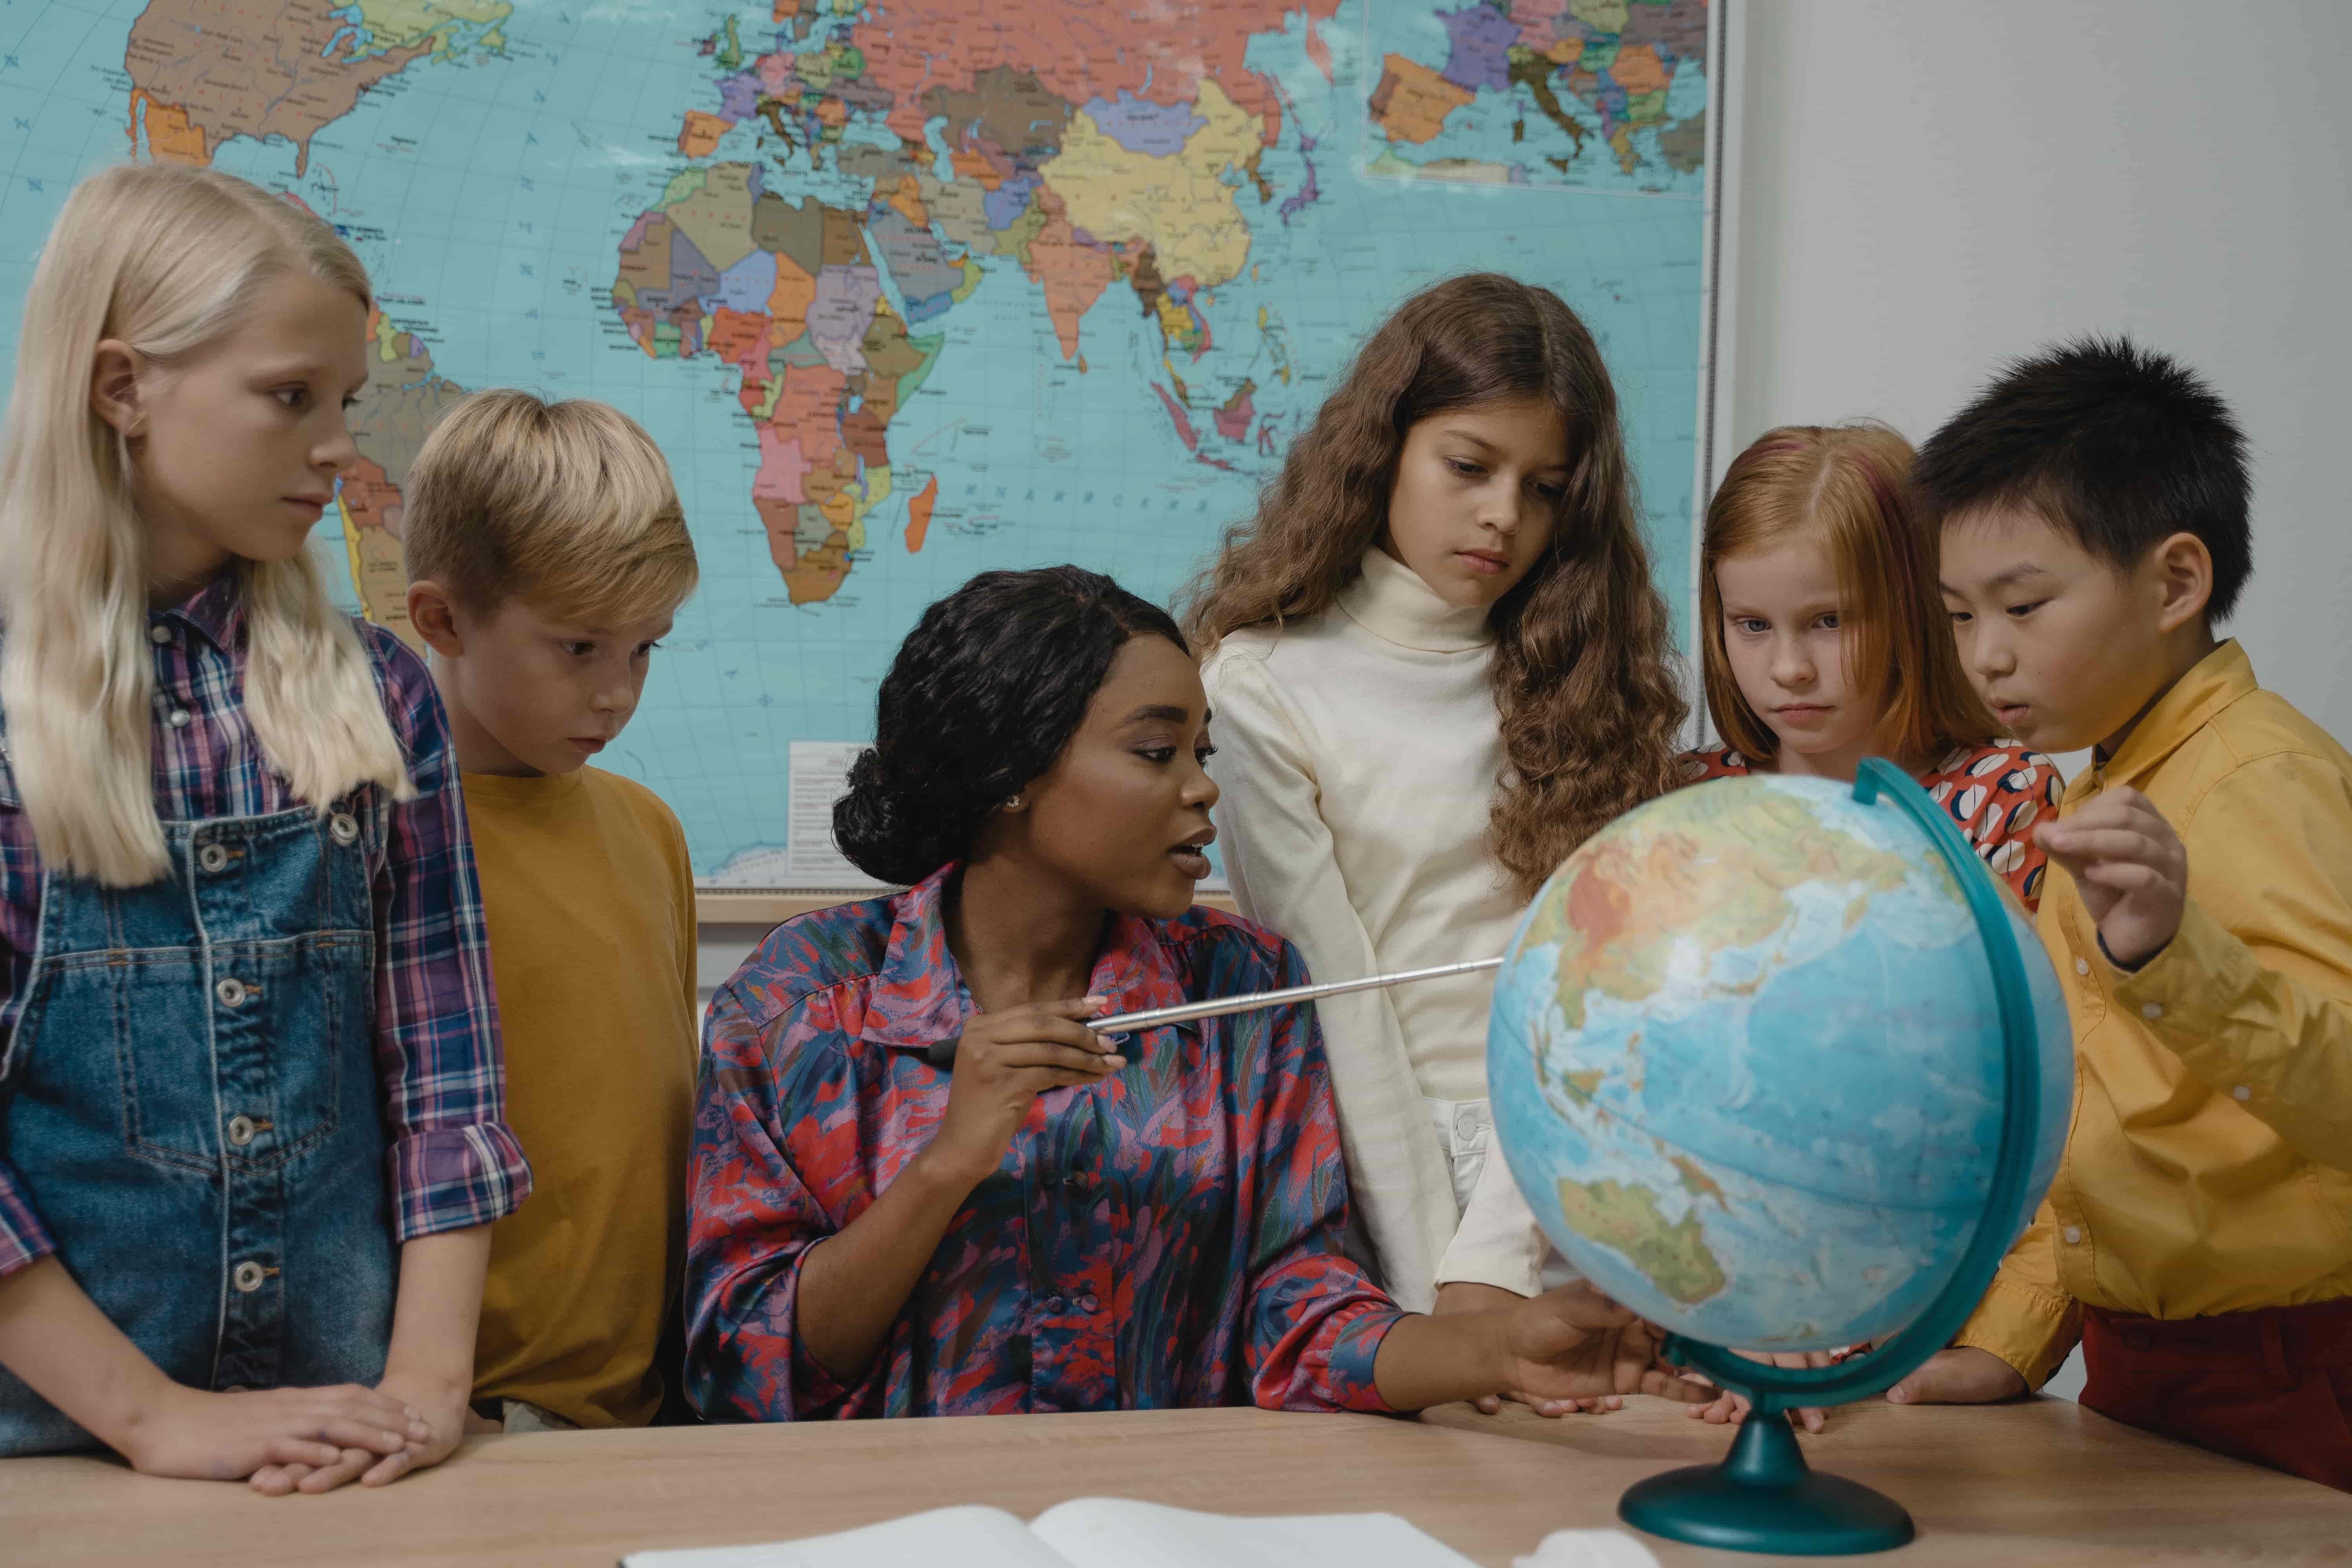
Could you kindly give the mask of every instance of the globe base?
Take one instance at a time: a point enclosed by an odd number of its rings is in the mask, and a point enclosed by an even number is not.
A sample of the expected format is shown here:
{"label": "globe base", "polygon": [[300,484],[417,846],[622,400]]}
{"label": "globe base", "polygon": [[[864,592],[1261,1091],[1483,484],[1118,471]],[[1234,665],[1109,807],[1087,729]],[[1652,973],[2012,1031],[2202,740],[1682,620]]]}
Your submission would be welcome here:
{"label": "globe base", "polygon": [[1720,1465],[1686,1468],[1657,1475],[1631,1487],[1621,1500],[1619,1516],[1636,1528],[1664,1538],[1724,1550],[1796,1555],[1844,1555],[1887,1550],[1908,1543],[1916,1532],[1908,1512],[1889,1498],[1857,1482],[1810,1470],[1785,1414],[1759,1409],[1742,1424],[1730,1453]]}

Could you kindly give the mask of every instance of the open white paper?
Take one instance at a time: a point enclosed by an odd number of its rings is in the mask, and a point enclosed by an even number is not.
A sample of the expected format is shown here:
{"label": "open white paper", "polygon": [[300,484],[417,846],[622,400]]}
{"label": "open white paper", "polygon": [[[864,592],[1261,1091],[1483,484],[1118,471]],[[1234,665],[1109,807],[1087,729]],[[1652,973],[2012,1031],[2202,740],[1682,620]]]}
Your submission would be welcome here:
{"label": "open white paper", "polygon": [[1247,1519],[1203,1513],[1132,1500],[1089,1499],[1057,1505],[1029,1525],[997,1509],[971,1506],[937,1510],[838,1534],[770,1544],[638,1552],[624,1560],[624,1568],[930,1568],[945,1563],[959,1568],[1473,1568],[1469,1561],[1396,1516],[1378,1513]]}

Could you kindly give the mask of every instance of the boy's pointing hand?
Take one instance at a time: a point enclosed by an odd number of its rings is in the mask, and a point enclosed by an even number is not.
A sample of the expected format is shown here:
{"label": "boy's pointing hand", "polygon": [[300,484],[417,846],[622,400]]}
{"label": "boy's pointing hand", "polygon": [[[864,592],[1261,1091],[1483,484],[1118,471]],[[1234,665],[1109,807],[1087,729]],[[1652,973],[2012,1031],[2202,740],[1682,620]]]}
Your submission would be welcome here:
{"label": "boy's pointing hand", "polygon": [[2101,794],[2061,819],[2038,826],[2034,841],[2072,876],[2111,959],[2125,970],[2137,969],[2168,944],[2179,926],[2187,898],[2187,855],[2179,837],[2150,801],[2135,789],[2119,787]]}

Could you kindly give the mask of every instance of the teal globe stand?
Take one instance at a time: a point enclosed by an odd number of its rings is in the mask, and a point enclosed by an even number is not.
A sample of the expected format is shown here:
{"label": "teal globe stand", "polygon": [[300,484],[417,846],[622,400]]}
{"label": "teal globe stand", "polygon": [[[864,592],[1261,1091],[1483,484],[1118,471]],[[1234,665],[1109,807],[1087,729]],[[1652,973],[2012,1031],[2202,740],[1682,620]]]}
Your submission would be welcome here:
{"label": "teal globe stand", "polygon": [[1723,1463],[1667,1471],[1628,1489],[1618,1510],[1627,1523],[1664,1538],[1726,1550],[1799,1555],[1855,1554],[1903,1546],[1916,1534],[1909,1514],[1895,1501],[1861,1484],[1809,1468],[1785,1412],[1795,1407],[1848,1403],[1882,1393],[1948,1343],[1975,1309],[2021,1221],[2033,1165],[2032,1138],[2040,1115],[2039,1040],[2022,956],[2000,895],[1953,824],[1906,773],[1880,758],[1862,762],[1853,793],[1865,805],[1885,798],[1912,817],[1943,856],[1975,919],[1991,968],[2002,1037],[2004,1103],[1997,1157],[1985,1211],[1952,1278],[1916,1321],[1868,1353],[1824,1369],[1784,1369],[1748,1361],[1726,1350],[1669,1334],[1661,1356],[1748,1396],[1752,1407]]}

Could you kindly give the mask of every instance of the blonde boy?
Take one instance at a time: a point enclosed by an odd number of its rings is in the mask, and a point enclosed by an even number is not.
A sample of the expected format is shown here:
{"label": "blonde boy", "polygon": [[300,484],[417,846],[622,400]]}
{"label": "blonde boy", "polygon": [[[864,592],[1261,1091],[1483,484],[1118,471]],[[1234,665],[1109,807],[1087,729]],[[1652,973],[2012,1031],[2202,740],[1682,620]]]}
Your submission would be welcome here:
{"label": "blonde boy", "polygon": [[550,405],[520,391],[493,391],[467,399],[429,437],[411,472],[404,536],[410,618],[432,650],[432,671],[448,710],[479,873],[504,1035],[509,1121],[534,1162],[537,1198],[495,1226],[476,1359],[475,1412],[509,1428],[646,1425],[665,1394],[656,1352],[680,1280],[684,1163],[698,1048],[692,881],[683,835],[673,814],[642,784],[586,765],[630,721],[654,650],[698,578],[694,552],[666,462],[644,430],[614,409],[585,400]]}

